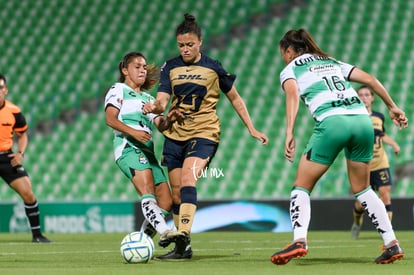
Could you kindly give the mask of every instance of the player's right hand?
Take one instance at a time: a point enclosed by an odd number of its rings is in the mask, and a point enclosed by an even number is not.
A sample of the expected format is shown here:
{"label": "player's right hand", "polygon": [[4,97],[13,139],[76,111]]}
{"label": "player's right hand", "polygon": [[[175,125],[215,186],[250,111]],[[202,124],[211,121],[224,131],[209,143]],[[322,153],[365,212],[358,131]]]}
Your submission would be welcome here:
{"label": "player's right hand", "polygon": [[154,103],[147,103],[143,106],[142,111],[142,113],[145,114],[151,113],[155,110],[155,106],[156,107]]}
{"label": "player's right hand", "polygon": [[141,130],[134,130],[131,134],[130,136],[134,139],[141,142],[146,142],[148,141],[153,137],[145,131]]}
{"label": "player's right hand", "polygon": [[294,161],[295,151],[295,142],[293,134],[286,134],[285,146],[285,150],[284,153],[285,157],[289,162],[293,162]]}

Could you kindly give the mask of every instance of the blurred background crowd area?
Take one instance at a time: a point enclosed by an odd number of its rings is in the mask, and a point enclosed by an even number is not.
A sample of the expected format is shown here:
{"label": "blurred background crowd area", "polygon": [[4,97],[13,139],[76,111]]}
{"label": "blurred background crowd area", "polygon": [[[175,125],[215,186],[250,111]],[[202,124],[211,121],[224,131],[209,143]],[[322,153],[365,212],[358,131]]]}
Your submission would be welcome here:
{"label": "blurred background crowd area", "polygon": [[[103,99],[107,89],[118,80],[118,63],[127,52],[136,51],[143,52],[149,62],[160,66],[167,59],[179,54],[176,44],[175,29],[187,12],[195,16],[203,31],[203,52],[220,61],[226,70],[237,75],[236,86],[244,99],[257,129],[267,134],[270,139],[269,145],[261,146],[252,138],[226,99],[222,97],[217,109],[222,123],[222,135],[219,149],[209,168],[200,180],[198,186],[198,199],[288,199],[297,163],[291,164],[283,158],[285,119],[284,95],[279,82],[279,74],[284,65],[279,53],[278,40],[290,29],[306,28],[313,36],[322,49],[341,61],[353,64],[377,76],[389,90],[395,100],[406,112],[410,120],[414,122],[414,80],[413,75],[414,49],[412,45],[414,38],[414,1],[398,0],[361,1],[345,0],[211,0],[207,1],[155,0],[0,0],[0,72],[7,76],[9,89],[8,99],[20,106],[30,125],[30,142],[25,161],[25,168],[29,171],[37,197],[41,200],[54,201],[133,200],[138,199],[133,186],[114,164],[112,145],[112,131],[105,123]],[[413,126],[399,132],[386,115],[387,133],[401,145],[401,153],[397,156],[389,153],[394,181],[393,196],[414,197],[413,172]],[[314,190],[313,196],[323,198],[350,197],[344,157],[339,157]],[[314,123],[302,105],[296,129],[298,158],[310,134]],[[4,184],[0,188],[0,200],[18,201],[13,191]],[[155,131],[156,154],[161,155],[163,136]],[[377,111],[386,112],[385,106],[378,99],[374,106]],[[151,91],[155,97],[156,88]]]}

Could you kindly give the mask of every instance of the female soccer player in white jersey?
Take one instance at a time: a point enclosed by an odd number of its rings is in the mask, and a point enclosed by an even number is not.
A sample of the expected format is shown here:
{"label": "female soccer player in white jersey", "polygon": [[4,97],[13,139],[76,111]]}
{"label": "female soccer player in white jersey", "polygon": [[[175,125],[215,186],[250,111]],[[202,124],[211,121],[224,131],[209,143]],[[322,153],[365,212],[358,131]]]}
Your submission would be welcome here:
{"label": "female soccer player in white jersey", "polygon": [[152,124],[155,124],[160,131],[167,130],[180,114],[173,109],[165,119],[162,115],[143,114],[141,110],[145,103],[154,101],[153,97],[144,91],[153,87],[157,81],[158,69],[152,65],[147,65],[144,55],[137,52],[127,53],[119,66],[120,75],[119,82],[114,84],[107,92],[105,100],[106,124],[114,129],[114,154],[116,163],[121,170],[132,182],[138,193],[142,196],[141,205],[144,217],[163,238],[168,237],[169,232],[173,232],[167,227],[164,217],[169,213],[172,203],[170,188],[165,175],[154,153],[154,147],[152,137]]}
{"label": "female soccer player in white jersey", "polygon": [[379,96],[387,106],[391,119],[401,128],[408,126],[408,120],[403,112],[394,102],[382,84],[373,76],[351,65],[337,61],[321,50],[307,31],[303,29],[288,31],[279,42],[281,56],[287,65],[280,75],[281,85],[286,94],[286,125],[285,157],[292,162],[294,158],[295,150],[294,128],[299,106],[299,98],[301,98],[309,110],[315,121],[314,131],[306,148],[300,160],[290,199],[291,222],[293,231],[293,242],[283,250],[275,253],[271,257],[271,261],[275,264],[279,265],[288,263],[292,258],[301,257],[307,255],[307,236],[311,213],[310,204],[310,194],[315,184],[331,165],[341,150],[345,151],[348,174],[352,192],[365,208],[373,223],[383,239],[385,250],[374,262],[383,264],[392,262],[403,257],[403,252],[397,240],[383,203],[371,188],[369,184],[369,163],[372,158],[374,135],[371,119],[364,105],[351,85],[349,81],[361,83],[371,87]]}

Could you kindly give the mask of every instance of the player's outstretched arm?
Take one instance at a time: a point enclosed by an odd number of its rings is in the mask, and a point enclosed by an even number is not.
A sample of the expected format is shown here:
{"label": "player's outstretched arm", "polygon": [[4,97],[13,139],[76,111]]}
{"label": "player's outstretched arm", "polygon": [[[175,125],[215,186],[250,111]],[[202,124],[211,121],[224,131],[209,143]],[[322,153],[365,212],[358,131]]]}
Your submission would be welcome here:
{"label": "player's outstretched arm", "polygon": [[153,113],[156,114],[160,114],[164,112],[169,102],[170,96],[168,93],[162,92],[158,92],[157,95],[155,102],[145,104],[142,110],[143,114]]}
{"label": "player's outstretched arm", "polygon": [[265,146],[268,142],[268,137],[264,134],[256,130],[253,124],[250,116],[246,106],[243,100],[238,93],[235,87],[233,86],[230,91],[226,93],[227,98],[228,98],[236,112],[248,129],[252,137],[256,138],[258,140]]}
{"label": "player's outstretched arm", "polygon": [[382,100],[386,105],[389,111],[390,117],[395,125],[399,127],[400,129],[408,127],[408,119],[405,115],[404,111],[399,108],[393,100],[390,95],[386,89],[378,79],[374,76],[358,68],[354,68],[349,77],[350,80],[356,82],[364,84],[372,88],[372,89]]}

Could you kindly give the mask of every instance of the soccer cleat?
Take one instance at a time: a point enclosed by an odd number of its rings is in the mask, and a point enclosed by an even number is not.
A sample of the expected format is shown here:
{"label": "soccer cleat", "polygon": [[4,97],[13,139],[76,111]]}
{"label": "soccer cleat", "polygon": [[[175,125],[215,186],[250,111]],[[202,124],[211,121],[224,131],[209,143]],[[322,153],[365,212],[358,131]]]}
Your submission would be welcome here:
{"label": "soccer cleat", "polygon": [[305,256],[307,253],[307,246],[305,242],[294,242],[294,243],[287,245],[286,248],[281,251],[274,253],[271,257],[271,262],[277,265],[282,265],[286,264],[293,258],[297,258]]}
{"label": "soccer cleat", "polygon": [[168,246],[171,242],[175,242],[176,238],[182,233],[171,230],[167,230],[160,235],[159,243],[158,241],[159,246],[164,247],[164,248]]}
{"label": "soccer cleat", "polygon": [[182,255],[190,244],[191,240],[189,234],[185,232],[181,232],[179,236],[178,234],[175,240],[176,246],[176,253],[180,254]]}
{"label": "soccer cleat", "polygon": [[144,230],[143,232],[152,238],[154,238],[157,232],[154,227],[150,224],[148,224]]}
{"label": "soccer cleat", "polygon": [[396,243],[396,244],[388,248],[384,249],[384,251],[380,256],[375,259],[375,263],[380,264],[388,264],[400,259],[404,256],[403,252],[398,243]]}
{"label": "soccer cleat", "polygon": [[163,260],[174,260],[187,259],[191,259],[192,257],[192,249],[190,243],[191,241],[189,235],[185,233],[182,233],[176,237],[175,240],[176,245],[174,249],[168,253],[164,255],[156,257],[156,259]]}
{"label": "soccer cleat", "polygon": [[182,254],[178,254],[177,251],[177,247],[176,247],[171,251],[164,255],[163,255],[156,257],[155,258],[155,259],[164,260],[174,260],[187,259],[191,259],[192,257],[192,249],[190,245],[188,245]]}
{"label": "soccer cleat", "polygon": [[38,236],[34,236],[32,240],[33,243],[51,243],[52,241],[45,237],[46,236],[40,235]]}
{"label": "soccer cleat", "polygon": [[351,228],[351,238],[354,240],[358,239],[360,233],[361,225],[353,224]]}

